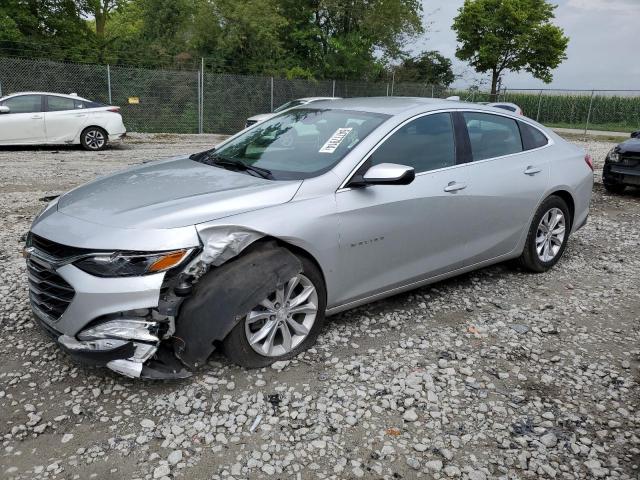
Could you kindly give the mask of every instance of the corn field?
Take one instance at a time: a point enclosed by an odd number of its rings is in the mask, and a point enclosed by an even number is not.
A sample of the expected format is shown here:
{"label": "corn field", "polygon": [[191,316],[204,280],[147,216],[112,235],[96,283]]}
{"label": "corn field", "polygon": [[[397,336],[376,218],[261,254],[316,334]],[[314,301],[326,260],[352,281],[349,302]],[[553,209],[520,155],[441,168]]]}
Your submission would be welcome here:
{"label": "corn field", "polygon": [[[521,107],[526,115],[550,127],[584,129],[605,131],[628,132],[640,130],[640,90],[636,91],[574,90],[550,90],[503,90],[499,97],[499,101],[515,103]],[[482,92],[475,92],[459,91],[454,94],[459,95],[463,100],[477,102],[490,102],[490,94]]]}

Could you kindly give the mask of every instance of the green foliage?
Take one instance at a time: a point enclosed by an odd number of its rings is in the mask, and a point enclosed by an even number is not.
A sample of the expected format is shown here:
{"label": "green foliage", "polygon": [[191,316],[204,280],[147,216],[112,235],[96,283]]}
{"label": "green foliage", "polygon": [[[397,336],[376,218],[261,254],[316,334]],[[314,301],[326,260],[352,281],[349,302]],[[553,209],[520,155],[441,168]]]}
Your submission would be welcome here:
{"label": "green foliage", "polygon": [[28,0],[3,0],[0,6],[0,54],[101,63],[194,68],[204,56],[208,70],[220,72],[283,75],[292,78],[310,78],[373,79],[385,74],[389,61],[401,58],[408,41],[423,32],[421,0]]}
{"label": "green foliage", "polygon": [[564,34],[562,29],[550,23],[554,16],[555,7],[545,0],[466,0],[454,21],[453,28],[457,34],[457,39],[460,45],[456,53],[457,58],[468,62],[480,73],[490,72],[492,76],[492,94],[496,93],[497,80],[506,69],[515,72],[525,70],[548,84],[552,79],[552,72],[566,57],[565,53],[569,39]]}
{"label": "green foliage", "polygon": [[313,72],[315,78],[376,79],[384,71],[389,60],[400,58],[404,54],[403,47],[410,40],[423,32],[421,2],[413,0],[279,0],[280,8],[287,20],[287,25],[282,32],[283,42],[288,54],[284,64],[301,66]]}
{"label": "green foliage", "polygon": [[452,69],[452,61],[435,51],[425,51],[415,57],[405,59],[396,71],[396,80],[403,82],[419,82],[431,85],[438,85],[447,87],[456,79]]}

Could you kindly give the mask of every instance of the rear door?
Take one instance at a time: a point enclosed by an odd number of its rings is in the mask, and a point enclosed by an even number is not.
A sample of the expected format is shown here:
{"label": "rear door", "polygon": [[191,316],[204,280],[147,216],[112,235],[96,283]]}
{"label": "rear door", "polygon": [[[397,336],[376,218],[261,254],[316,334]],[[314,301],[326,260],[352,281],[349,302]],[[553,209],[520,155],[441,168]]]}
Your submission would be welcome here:
{"label": "rear door", "polygon": [[525,122],[518,121],[508,116],[479,112],[463,112],[464,124],[468,131],[473,159],[469,164],[469,185],[467,192],[470,202],[468,219],[472,233],[468,246],[469,250],[468,266],[513,252],[522,236],[528,231],[530,219],[548,186],[550,175],[549,155],[545,154],[544,148],[549,144],[549,140],[541,131]]}
{"label": "rear door", "polygon": [[88,112],[86,111],[85,102],[79,99],[49,95],[46,98],[45,120],[47,141],[50,143],[61,143],[70,142],[74,140],[88,121]]}
{"label": "rear door", "polygon": [[17,144],[41,144],[46,142],[43,108],[42,104],[43,100],[41,95],[28,94],[26,95],[18,95],[4,100],[1,104],[10,108],[10,113],[0,114],[0,144],[8,145]]}
{"label": "rear door", "polygon": [[340,222],[339,233],[339,261],[341,272],[336,290],[339,294],[337,304],[372,295],[459,268],[465,259],[467,228],[464,219],[466,208],[467,165],[458,163],[453,122],[449,112],[429,114],[410,120],[398,128],[379,144],[355,175],[364,173],[370,166],[381,163],[393,163],[415,167],[416,179],[410,185],[373,185],[362,188],[341,188],[335,195]]}

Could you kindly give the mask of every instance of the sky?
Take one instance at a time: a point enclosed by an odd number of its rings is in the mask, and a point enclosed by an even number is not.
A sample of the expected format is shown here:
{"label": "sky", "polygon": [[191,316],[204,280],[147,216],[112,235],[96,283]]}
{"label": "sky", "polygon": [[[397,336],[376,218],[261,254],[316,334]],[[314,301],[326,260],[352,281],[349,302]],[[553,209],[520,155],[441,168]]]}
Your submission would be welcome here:
{"label": "sky", "polygon": [[[557,6],[554,23],[562,28],[570,39],[566,59],[554,72],[554,78],[551,84],[547,85],[526,73],[506,73],[502,84],[508,88],[618,89],[640,89],[640,0],[550,0]],[[411,47],[411,54],[426,50],[437,50],[454,62],[454,73],[463,75],[454,83],[454,87],[466,87],[476,79],[485,78],[477,74],[465,63],[455,59],[456,37],[450,26],[464,0],[423,0],[423,9],[428,32]],[[489,88],[486,82],[482,89]]]}

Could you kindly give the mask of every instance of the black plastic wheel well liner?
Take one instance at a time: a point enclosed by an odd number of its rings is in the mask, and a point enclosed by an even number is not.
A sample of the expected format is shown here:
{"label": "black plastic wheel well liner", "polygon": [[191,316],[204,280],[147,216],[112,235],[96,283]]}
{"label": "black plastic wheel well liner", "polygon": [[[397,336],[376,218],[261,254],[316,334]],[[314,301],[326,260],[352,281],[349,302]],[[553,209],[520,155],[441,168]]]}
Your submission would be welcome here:
{"label": "black plastic wheel well liner", "polygon": [[197,368],[205,363],[215,348],[213,343],[222,341],[249,311],[274,291],[274,287],[284,283],[302,270],[302,262],[292,252],[272,241],[265,242],[259,241],[249,247],[239,256],[209,271],[194,287],[193,293],[182,305],[176,323],[174,350],[177,357],[189,368]]}

